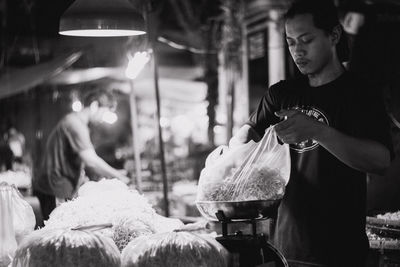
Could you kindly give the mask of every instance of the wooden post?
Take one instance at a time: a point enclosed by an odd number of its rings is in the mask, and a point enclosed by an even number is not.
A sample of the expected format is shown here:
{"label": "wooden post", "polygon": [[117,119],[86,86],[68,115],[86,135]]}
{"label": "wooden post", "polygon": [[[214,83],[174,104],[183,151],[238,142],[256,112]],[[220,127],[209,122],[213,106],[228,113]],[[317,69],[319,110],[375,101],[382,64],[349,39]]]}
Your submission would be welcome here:
{"label": "wooden post", "polygon": [[221,74],[220,82],[221,96],[221,102],[226,106],[223,110],[226,114],[226,142],[228,143],[233,135],[233,130],[244,123],[248,116],[249,111],[248,88],[247,44],[246,33],[244,23],[244,14],[245,10],[243,1],[228,0],[224,0],[223,4],[225,12],[224,17],[224,24],[222,32],[222,49],[220,50]]}
{"label": "wooden post", "polygon": [[161,112],[160,96],[159,87],[159,80],[158,67],[156,53],[157,34],[157,30],[159,27],[159,21],[157,18],[157,14],[154,10],[153,5],[153,1],[145,1],[144,7],[143,5],[146,24],[148,40],[149,45],[152,53],[152,57],[151,62],[153,69],[153,75],[154,85],[156,97],[156,116],[158,133],[159,145],[159,155],[161,164],[161,168],[163,184],[163,192],[164,204],[165,216],[169,217],[168,185],[164,149],[164,145],[162,133],[162,129],[160,124]]}
{"label": "wooden post", "polygon": [[139,144],[138,122],[137,109],[136,97],[134,87],[133,80],[129,78],[130,88],[131,86],[130,97],[130,107],[131,121],[132,137],[132,141],[134,153],[135,169],[135,177],[136,187],[139,192],[142,193],[142,181],[141,162]]}
{"label": "wooden post", "polygon": [[268,23],[268,63],[269,77],[268,75],[269,86],[274,84],[285,78],[285,52],[283,28],[282,19],[282,11],[277,9],[270,9],[270,19]]}
{"label": "wooden post", "polygon": [[163,183],[164,208],[166,218],[169,217],[169,211],[168,188],[168,182],[167,178],[165,158],[164,149],[164,145],[162,133],[162,128],[160,123],[161,115],[160,93],[159,90],[159,81],[157,61],[154,49],[154,43],[153,46],[153,55],[152,59],[153,67],[155,94],[156,92],[156,106],[157,104],[156,117],[158,130],[159,144],[159,153],[161,164],[162,177]]}
{"label": "wooden post", "polygon": [[239,114],[241,114],[238,123],[239,128],[246,121],[250,114],[250,110],[249,81],[249,71],[248,52],[249,54],[248,47],[247,26],[244,19],[245,13],[245,3],[241,0],[241,7],[240,11],[242,12],[241,23],[240,21],[241,27],[241,54],[242,70],[241,68],[242,74],[242,84],[241,88],[240,93],[237,98],[240,99],[240,103],[236,105],[241,107]]}

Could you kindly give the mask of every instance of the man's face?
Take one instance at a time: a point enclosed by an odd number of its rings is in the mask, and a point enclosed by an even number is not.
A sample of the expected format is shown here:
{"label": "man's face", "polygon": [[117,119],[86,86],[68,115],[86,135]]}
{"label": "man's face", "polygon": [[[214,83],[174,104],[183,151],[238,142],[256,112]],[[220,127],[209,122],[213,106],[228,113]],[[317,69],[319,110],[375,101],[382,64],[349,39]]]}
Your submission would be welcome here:
{"label": "man's face", "polygon": [[287,20],[285,25],[286,37],[290,53],[300,72],[305,75],[320,74],[324,69],[332,60],[335,49],[335,44],[332,40],[331,36],[327,34],[321,29],[317,28],[314,24],[312,14],[299,14],[292,18]]}
{"label": "man's face", "polygon": [[90,120],[90,122],[94,124],[98,124],[103,122],[104,115],[108,112],[111,112],[111,109],[108,107],[98,107],[96,111],[92,113]]}

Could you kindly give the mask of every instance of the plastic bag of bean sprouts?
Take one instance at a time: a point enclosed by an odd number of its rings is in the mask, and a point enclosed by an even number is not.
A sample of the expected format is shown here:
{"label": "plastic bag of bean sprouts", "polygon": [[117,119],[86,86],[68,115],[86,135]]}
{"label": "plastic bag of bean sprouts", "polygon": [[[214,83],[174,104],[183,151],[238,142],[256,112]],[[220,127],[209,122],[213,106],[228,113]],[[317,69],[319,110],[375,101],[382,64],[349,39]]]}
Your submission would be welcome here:
{"label": "plastic bag of bean sprouts", "polygon": [[33,209],[27,201],[23,197],[18,190],[15,185],[10,185],[4,182],[0,183],[0,196],[3,197],[5,193],[10,196],[12,210],[14,230],[15,230],[15,237],[18,244],[22,241],[22,239],[33,231],[36,223],[35,215],[34,214]]}
{"label": "plastic bag of bean sprouts", "polygon": [[226,146],[221,146],[217,148],[210,154],[206,160],[205,166],[200,175],[197,197],[197,201],[238,201],[261,200],[274,200],[282,198],[290,175],[290,153],[288,144],[279,144],[276,133],[272,125],[266,130],[262,139],[258,142],[251,141],[245,144],[230,148]]}

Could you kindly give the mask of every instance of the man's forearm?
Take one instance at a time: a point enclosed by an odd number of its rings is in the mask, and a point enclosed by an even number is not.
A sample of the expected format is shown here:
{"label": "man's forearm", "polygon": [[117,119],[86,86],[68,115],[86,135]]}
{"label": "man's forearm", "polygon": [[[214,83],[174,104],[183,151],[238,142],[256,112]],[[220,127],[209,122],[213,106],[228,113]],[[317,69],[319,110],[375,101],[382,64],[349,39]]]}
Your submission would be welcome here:
{"label": "man's forearm", "polygon": [[122,176],[123,176],[120,172],[112,167],[102,159],[99,156],[95,161],[92,167],[95,172],[100,175],[105,176],[107,177],[105,178],[119,178]]}
{"label": "man's forearm", "polygon": [[112,167],[106,162],[96,154],[94,150],[88,150],[80,152],[80,155],[85,165],[90,168],[99,175],[108,178],[124,178],[125,176],[123,175],[117,170]]}
{"label": "man's forearm", "polygon": [[345,164],[353,168],[364,172],[378,174],[382,175],[390,164],[390,152],[385,146],[375,141],[355,138],[342,133],[334,128],[324,125],[323,125],[314,138],[322,146]]}

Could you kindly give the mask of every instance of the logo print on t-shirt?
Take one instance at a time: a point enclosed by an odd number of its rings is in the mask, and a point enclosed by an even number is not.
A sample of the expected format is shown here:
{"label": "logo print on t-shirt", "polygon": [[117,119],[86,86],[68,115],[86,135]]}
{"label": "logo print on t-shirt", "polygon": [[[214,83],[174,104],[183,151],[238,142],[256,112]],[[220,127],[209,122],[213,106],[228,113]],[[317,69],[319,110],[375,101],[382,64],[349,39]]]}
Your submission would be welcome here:
{"label": "logo print on t-shirt", "polygon": [[[302,108],[296,107],[295,109],[300,111],[308,116],[313,118],[318,121],[326,124],[329,125],[329,122],[325,114],[321,111],[316,108],[312,107],[308,107]],[[301,153],[312,150],[318,147],[319,143],[314,140],[310,139],[296,144],[291,144],[290,147],[292,149],[299,153]]]}

